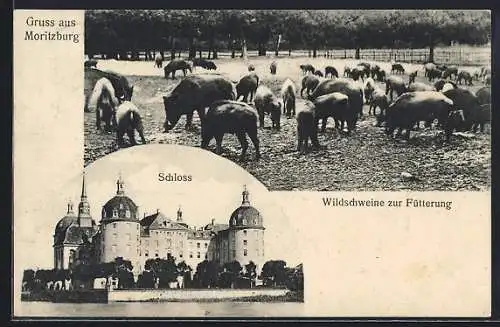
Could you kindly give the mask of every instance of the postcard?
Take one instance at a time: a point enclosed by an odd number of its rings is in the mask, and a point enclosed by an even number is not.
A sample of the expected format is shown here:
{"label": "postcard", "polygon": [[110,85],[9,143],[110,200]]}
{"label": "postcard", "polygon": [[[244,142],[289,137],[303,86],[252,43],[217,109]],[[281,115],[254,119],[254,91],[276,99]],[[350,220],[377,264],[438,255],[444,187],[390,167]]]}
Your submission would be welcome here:
{"label": "postcard", "polygon": [[490,10],[282,10],[160,9],[14,10],[13,136],[14,204],[13,318],[181,318],[368,317],[489,317],[491,313],[491,18]]}

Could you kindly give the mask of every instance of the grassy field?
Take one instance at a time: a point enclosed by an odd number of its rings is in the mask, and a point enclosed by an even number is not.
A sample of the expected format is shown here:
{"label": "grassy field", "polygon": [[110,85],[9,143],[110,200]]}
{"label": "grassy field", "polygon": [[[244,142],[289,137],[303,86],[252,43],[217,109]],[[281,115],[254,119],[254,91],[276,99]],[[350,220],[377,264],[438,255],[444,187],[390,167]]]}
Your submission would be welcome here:
{"label": "grassy field", "polygon": [[[319,135],[319,142],[327,148],[304,155],[297,152],[296,120],[282,117],[280,132],[270,129],[271,122],[268,116],[265,120],[266,128],[259,130],[262,159],[254,161],[254,149],[250,142],[247,161],[241,163],[238,159],[241,149],[237,138],[233,135],[225,135],[222,156],[237,163],[252,174],[271,190],[361,191],[408,190],[428,191],[435,190],[449,191],[456,190],[485,190],[490,188],[491,158],[490,133],[480,133],[467,137],[455,135],[450,143],[445,143],[443,134],[437,129],[424,129],[413,132],[409,142],[399,139],[391,141],[381,128],[374,127],[375,117],[367,116],[368,108],[364,105],[365,117],[358,122],[357,128],[351,136],[340,135],[333,127],[333,121],[329,120],[326,132]],[[125,75],[134,86],[134,94],[132,100],[141,110],[148,143],[178,144],[199,147],[201,143],[199,121],[196,113],[193,120],[194,130],[184,131],[185,117],[181,119],[175,128],[168,133],[162,133],[165,116],[162,97],[173,89],[182,78],[164,80],[162,69],[154,68],[153,62],[138,61],[132,62],[107,60],[99,61],[98,68],[112,70]],[[282,82],[288,77],[295,81],[299,92],[302,75],[299,68],[300,64],[309,63],[322,70],[328,65],[333,65],[342,75],[345,64],[353,64],[356,60],[335,60],[323,58],[277,58],[278,67],[276,76],[269,73],[270,58],[253,58],[246,62],[241,59],[221,59],[216,61],[218,72],[225,75],[235,82],[247,73],[247,65],[252,62],[262,82],[278,95]],[[97,131],[94,113],[85,113],[85,165],[119,149],[116,144],[115,135]],[[417,81],[424,81],[422,65],[403,64],[407,72],[419,69]],[[416,177],[410,181],[400,177],[404,171]],[[474,92],[483,86],[479,81],[469,88]],[[390,63],[377,63],[383,68],[390,72]],[[297,109],[303,105],[303,101],[298,94]],[[215,140],[211,141],[209,151],[215,151]],[[465,70],[474,71],[478,67],[460,67]],[[195,73],[207,72],[200,67]]]}

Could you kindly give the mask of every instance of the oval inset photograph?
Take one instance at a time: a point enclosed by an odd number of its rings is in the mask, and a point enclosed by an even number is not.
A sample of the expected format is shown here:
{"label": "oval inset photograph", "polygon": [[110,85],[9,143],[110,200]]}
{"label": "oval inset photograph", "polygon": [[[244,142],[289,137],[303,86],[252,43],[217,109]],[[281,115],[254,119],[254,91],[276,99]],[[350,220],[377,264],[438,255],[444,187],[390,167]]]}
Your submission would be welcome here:
{"label": "oval inset photograph", "polygon": [[32,210],[38,217],[31,227],[37,231],[35,239],[25,231],[17,238],[16,276],[18,286],[15,315],[33,317],[147,317],[296,316],[302,313],[304,302],[304,278],[298,233],[266,187],[236,164],[212,153],[191,147],[171,145],[147,145],[125,149],[109,155],[88,166],[56,194],[47,194],[46,206]]}

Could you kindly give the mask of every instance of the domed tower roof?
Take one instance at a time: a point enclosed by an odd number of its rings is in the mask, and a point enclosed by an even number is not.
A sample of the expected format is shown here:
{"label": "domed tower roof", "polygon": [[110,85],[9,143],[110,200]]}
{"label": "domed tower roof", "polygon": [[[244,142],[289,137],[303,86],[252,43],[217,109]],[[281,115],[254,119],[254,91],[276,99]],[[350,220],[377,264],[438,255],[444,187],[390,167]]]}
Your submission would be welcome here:
{"label": "domed tower roof", "polygon": [[73,205],[72,201],[69,201],[67,205],[67,212],[65,216],[59,220],[57,224],[56,225],[54,233],[54,245],[62,244],[64,241],[66,233],[66,231],[70,225],[77,222],[77,217],[74,212],[73,209]]}
{"label": "domed tower roof", "polygon": [[139,221],[137,217],[138,206],[134,202],[132,199],[125,195],[124,188],[124,183],[120,175],[117,181],[117,191],[115,196],[109,200],[104,205],[102,209],[102,218],[101,222],[109,222],[118,220]]}
{"label": "domed tower roof", "polygon": [[242,203],[231,215],[229,222],[229,228],[255,228],[264,229],[263,224],[263,220],[261,215],[259,211],[250,205],[249,197],[249,193],[245,185],[242,194]]}

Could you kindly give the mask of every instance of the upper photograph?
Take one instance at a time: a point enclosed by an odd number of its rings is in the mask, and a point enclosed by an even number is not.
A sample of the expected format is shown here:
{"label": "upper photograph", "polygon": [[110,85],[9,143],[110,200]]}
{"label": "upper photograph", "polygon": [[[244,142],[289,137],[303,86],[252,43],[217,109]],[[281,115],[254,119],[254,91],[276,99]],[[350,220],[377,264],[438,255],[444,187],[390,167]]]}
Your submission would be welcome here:
{"label": "upper photograph", "polygon": [[169,144],[200,147],[234,162],[246,170],[272,191],[490,191],[491,182],[491,12],[487,10],[88,10],[85,15],[84,102],[85,166],[104,156],[128,147],[146,144]]}

